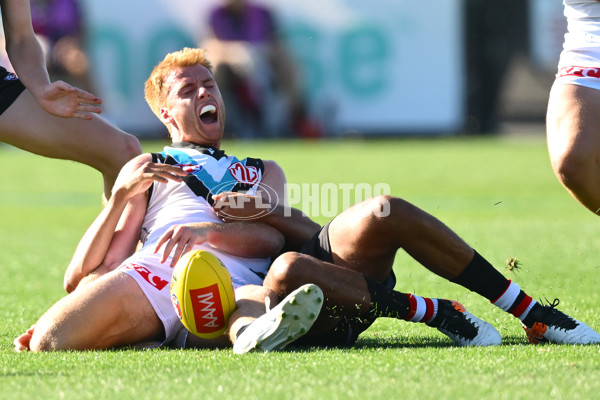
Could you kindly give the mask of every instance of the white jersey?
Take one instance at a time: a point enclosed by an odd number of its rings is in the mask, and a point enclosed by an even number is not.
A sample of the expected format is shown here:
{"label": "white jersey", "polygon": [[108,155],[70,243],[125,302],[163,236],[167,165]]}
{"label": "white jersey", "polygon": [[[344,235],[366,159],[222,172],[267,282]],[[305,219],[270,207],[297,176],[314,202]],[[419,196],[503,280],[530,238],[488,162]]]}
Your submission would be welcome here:
{"label": "white jersey", "polygon": [[[161,264],[159,254],[154,254],[157,241],[168,228],[176,224],[199,222],[223,223],[214,212],[211,205],[213,195],[226,191],[245,191],[250,194],[254,193],[262,178],[264,168],[261,160],[249,158],[242,160],[229,156],[218,150],[203,148],[191,144],[181,143],[166,147],[162,153],[153,154],[153,160],[178,166],[190,173],[181,182],[153,183],[146,215],[142,225],[142,249],[124,261],[119,270],[135,279],[155,310],[165,329],[165,343],[171,342],[184,329],[173,308],[169,288],[172,272],[170,267],[171,257]],[[234,288],[249,284],[261,285],[270,265],[270,258],[252,259],[238,257],[217,249],[207,244],[201,244],[193,248],[208,250],[220,259],[230,273]]]}
{"label": "white jersey", "polygon": [[[154,251],[157,241],[169,227],[178,224],[201,222],[223,223],[212,209],[212,196],[225,191],[237,191],[241,189],[253,195],[262,178],[262,162],[257,159],[245,159],[240,161],[235,157],[225,155],[222,151],[185,144],[165,147],[165,152],[154,155],[157,161],[181,167],[190,174],[181,182],[153,183],[146,215],[142,225],[142,251]],[[261,285],[270,265],[270,258],[253,259],[241,258],[219,250],[207,244],[201,244],[195,248],[207,250],[215,254],[229,270],[235,287],[247,284]]]}

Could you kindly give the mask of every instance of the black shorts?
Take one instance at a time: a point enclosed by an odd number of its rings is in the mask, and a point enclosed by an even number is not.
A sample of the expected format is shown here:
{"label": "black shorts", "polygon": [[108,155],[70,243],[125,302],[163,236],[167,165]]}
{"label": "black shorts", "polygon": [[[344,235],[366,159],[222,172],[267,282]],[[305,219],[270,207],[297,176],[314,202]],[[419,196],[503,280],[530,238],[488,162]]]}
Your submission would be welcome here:
{"label": "black shorts", "polygon": [[0,66],[0,115],[13,104],[13,103],[24,90],[25,88],[24,86],[14,73],[10,73],[4,68]]}
{"label": "black shorts", "polygon": [[[359,335],[371,326],[376,318],[359,319],[355,318],[342,317],[333,330],[327,333],[314,336],[303,336],[294,343],[295,345],[310,346],[345,347],[352,346],[356,341]],[[306,254],[326,262],[333,263],[328,231],[330,223],[330,221],[306,243],[303,246],[299,253]],[[393,270],[383,284],[389,289],[393,289],[396,284],[396,278]]]}

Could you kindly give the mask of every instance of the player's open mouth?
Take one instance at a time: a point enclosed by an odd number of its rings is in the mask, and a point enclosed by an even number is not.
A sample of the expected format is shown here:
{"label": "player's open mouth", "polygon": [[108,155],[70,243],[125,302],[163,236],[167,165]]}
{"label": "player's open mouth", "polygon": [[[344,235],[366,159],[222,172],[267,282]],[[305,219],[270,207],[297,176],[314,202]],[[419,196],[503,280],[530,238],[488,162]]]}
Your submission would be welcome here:
{"label": "player's open mouth", "polygon": [[206,124],[210,124],[214,123],[218,121],[218,116],[216,107],[213,105],[206,105],[200,110],[199,117],[202,122]]}

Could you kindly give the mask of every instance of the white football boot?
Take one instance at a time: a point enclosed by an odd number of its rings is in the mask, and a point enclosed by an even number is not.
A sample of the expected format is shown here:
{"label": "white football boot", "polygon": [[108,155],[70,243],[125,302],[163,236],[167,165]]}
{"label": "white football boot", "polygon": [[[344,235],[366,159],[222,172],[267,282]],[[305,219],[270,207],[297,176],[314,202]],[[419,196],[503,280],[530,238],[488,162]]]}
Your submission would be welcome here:
{"label": "white football boot", "polygon": [[244,328],[244,329],[235,340],[233,347],[234,354],[244,354],[251,351],[261,351],[266,352],[283,349],[287,345],[302,336],[312,327],[320,312],[324,297],[321,289],[313,284],[306,284],[292,292],[273,309],[269,309],[269,298],[266,298],[266,306],[267,312]]}
{"label": "white football boot", "polygon": [[530,327],[523,325],[530,343],[535,344],[547,343],[564,344],[591,344],[600,343],[600,335],[587,325],[563,313],[555,308],[559,304],[559,300],[555,299],[553,303],[544,306],[540,304],[540,307],[532,309],[527,319],[534,321]]}
{"label": "white football boot", "polygon": [[485,346],[500,345],[501,341],[501,336],[493,326],[469,313],[461,303],[444,299],[438,299],[438,311],[436,316],[432,322],[427,325],[437,328],[441,332],[449,337],[461,346]]}

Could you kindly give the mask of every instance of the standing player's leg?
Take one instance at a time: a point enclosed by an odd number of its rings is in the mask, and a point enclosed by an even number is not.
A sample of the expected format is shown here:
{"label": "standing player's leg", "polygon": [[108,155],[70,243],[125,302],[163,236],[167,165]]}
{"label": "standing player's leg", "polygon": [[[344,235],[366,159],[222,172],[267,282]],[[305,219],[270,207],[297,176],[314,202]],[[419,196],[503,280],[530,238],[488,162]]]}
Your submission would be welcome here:
{"label": "standing player's leg", "polygon": [[600,107],[600,90],[577,85],[555,83],[551,89],[547,113],[547,138],[550,157],[553,169],[560,182],[564,185],[574,198],[595,214],[600,216],[600,117],[597,112]]}
{"label": "standing player's leg", "polygon": [[120,271],[113,271],[80,289],[76,290],[54,304],[38,321],[30,339],[29,348],[34,351],[77,350],[106,349],[150,341],[158,341],[164,338],[164,328],[150,303],[135,280]]}
{"label": "standing player's leg", "polygon": [[24,90],[19,96],[0,116],[0,141],[4,142],[27,151],[47,157],[77,161],[90,166],[102,173],[104,180],[104,194],[107,199],[110,195],[111,189],[122,166],[133,157],[141,153],[141,147],[137,138],[120,130],[101,117],[93,115],[91,120],[86,120],[75,118],[62,118],[51,115],[43,110],[28,91]]}

